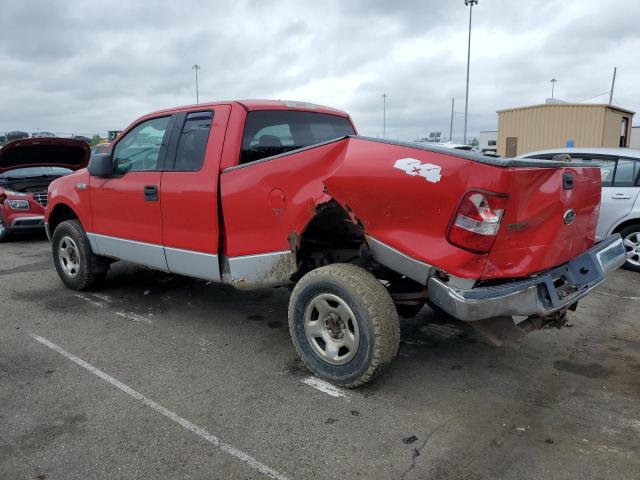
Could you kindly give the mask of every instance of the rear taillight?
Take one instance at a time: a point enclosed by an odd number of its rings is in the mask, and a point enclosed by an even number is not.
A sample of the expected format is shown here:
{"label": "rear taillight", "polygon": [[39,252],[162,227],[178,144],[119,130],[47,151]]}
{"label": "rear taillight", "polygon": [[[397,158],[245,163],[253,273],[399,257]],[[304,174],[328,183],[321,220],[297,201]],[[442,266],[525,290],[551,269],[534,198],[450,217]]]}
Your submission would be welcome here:
{"label": "rear taillight", "polygon": [[463,249],[477,253],[485,253],[489,252],[497,236],[507,199],[506,195],[472,191],[466,193],[457,211],[449,229],[448,238],[451,243]]}

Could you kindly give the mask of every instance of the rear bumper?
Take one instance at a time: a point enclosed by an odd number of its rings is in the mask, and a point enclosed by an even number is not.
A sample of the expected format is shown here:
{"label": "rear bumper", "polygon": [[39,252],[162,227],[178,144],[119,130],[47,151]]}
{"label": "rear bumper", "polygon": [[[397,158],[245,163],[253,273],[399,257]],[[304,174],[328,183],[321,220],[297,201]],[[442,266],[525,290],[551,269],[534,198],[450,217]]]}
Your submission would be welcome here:
{"label": "rear bumper", "polygon": [[475,321],[502,316],[529,316],[548,317],[574,304],[605,280],[606,276],[624,264],[626,260],[626,252],[619,234],[615,234],[563,265],[554,268],[540,275],[522,280],[491,286],[474,288],[465,290],[453,287],[435,277],[430,277],[428,285],[428,297],[435,304],[451,315],[463,321]]}

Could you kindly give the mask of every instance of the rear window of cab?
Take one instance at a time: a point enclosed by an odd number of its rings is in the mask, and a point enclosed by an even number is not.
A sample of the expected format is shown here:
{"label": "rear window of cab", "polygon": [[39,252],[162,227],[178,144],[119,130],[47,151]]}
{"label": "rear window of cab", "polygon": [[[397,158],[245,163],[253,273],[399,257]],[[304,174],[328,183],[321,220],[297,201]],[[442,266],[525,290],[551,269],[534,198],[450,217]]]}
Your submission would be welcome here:
{"label": "rear window of cab", "polygon": [[244,164],[248,163],[349,135],[356,134],[353,126],[348,118],[335,115],[321,113],[283,110],[269,111],[252,111],[247,114],[242,144],[240,163]]}

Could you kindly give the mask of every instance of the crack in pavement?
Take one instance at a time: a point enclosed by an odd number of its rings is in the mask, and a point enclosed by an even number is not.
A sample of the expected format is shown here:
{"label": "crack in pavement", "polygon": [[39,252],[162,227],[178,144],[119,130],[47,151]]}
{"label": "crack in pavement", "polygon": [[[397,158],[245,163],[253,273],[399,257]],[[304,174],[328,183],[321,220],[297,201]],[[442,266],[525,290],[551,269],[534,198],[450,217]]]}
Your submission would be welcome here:
{"label": "crack in pavement", "polygon": [[399,476],[400,480],[404,480],[409,473],[415,468],[416,464],[416,459],[421,455],[422,451],[425,447],[433,435],[434,435],[449,424],[452,421],[457,418],[457,416],[453,416],[443,422],[439,425],[435,427],[426,435],[425,439],[420,447],[412,449],[412,456],[411,463],[408,468],[404,471],[400,477]]}

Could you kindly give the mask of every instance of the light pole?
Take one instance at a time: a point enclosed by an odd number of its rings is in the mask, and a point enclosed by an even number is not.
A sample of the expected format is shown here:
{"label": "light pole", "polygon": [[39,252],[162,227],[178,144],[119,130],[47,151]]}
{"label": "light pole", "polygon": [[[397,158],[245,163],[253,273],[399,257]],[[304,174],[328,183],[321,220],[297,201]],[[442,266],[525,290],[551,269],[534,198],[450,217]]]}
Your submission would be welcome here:
{"label": "light pole", "polygon": [[551,99],[554,99],[554,90],[555,84],[557,81],[557,79],[556,78],[552,78],[550,81],[550,82],[552,85]]}
{"label": "light pole", "polygon": [[464,126],[464,132],[463,143],[466,144],[467,142],[467,129],[468,107],[469,85],[469,78],[470,56],[471,35],[472,19],[472,12],[473,6],[478,4],[478,0],[464,0],[465,6],[470,6],[469,15],[469,22],[468,45],[467,67],[466,78],[466,88],[465,103]]}
{"label": "light pole", "polygon": [[454,108],[455,98],[452,98],[451,114],[450,125],[450,132],[449,141],[452,142],[453,123],[454,119]]}
{"label": "light pole", "polygon": [[383,102],[383,140],[386,136],[386,104],[387,94],[382,94]]}
{"label": "light pole", "polygon": [[198,82],[198,70],[202,68],[199,65],[195,64],[192,67],[193,70],[195,70],[195,75],[196,95],[196,104],[200,103],[199,102]]}

